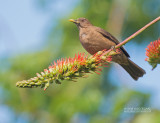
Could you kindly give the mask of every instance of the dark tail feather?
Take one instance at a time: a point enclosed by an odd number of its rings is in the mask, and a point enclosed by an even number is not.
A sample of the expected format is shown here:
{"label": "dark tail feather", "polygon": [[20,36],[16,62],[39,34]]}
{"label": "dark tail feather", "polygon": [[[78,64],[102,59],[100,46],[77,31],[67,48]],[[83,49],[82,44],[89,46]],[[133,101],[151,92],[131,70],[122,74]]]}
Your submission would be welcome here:
{"label": "dark tail feather", "polygon": [[143,76],[146,72],[140,67],[133,62],[129,59],[128,60],[129,64],[128,65],[120,64],[130,75],[134,80],[138,80],[138,78]]}

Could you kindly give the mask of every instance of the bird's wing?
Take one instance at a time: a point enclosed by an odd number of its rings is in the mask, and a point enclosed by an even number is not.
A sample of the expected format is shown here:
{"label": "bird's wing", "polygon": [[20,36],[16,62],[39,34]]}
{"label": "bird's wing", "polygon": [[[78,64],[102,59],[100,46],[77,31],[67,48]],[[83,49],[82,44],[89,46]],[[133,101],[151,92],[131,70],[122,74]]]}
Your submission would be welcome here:
{"label": "bird's wing", "polygon": [[[95,27],[96,31],[100,33],[106,38],[110,40],[116,44],[116,45],[120,43],[117,39],[108,32],[98,27]],[[127,57],[130,57],[126,50],[122,47],[120,48]]]}

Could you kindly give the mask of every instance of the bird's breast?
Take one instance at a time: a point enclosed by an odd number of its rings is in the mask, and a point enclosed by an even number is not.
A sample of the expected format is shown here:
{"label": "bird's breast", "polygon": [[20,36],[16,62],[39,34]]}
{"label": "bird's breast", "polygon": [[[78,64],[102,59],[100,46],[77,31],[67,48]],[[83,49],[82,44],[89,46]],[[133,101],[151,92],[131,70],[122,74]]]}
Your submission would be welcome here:
{"label": "bird's breast", "polygon": [[84,33],[80,33],[79,37],[80,39],[81,44],[84,45],[88,45],[89,41],[88,40],[88,34]]}
{"label": "bird's breast", "polygon": [[91,54],[94,54],[96,51],[95,52],[93,48],[96,47],[94,45],[94,41],[92,41],[91,36],[92,35],[93,36],[88,30],[87,33],[83,33],[83,32],[79,34],[80,41],[82,45],[87,51],[88,52]]}
{"label": "bird's breast", "polygon": [[84,48],[91,54],[93,54],[101,50],[107,49],[111,49],[109,48],[114,45],[113,42],[110,41],[104,37],[99,33],[98,33],[94,30],[88,29],[84,29],[86,30],[81,29],[79,33],[79,35],[80,41]]}
{"label": "bird's breast", "polygon": [[87,37],[87,34],[83,33],[82,35],[81,33],[81,38],[84,39]]}

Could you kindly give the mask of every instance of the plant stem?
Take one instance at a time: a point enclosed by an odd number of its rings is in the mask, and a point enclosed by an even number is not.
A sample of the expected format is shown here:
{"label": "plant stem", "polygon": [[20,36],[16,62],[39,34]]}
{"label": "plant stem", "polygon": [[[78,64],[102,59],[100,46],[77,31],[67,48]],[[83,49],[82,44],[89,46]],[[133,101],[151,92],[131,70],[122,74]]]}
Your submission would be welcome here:
{"label": "plant stem", "polygon": [[[132,39],[134,38],[146,29],[152,25],[160,20],[160,16],[158,17],[146,25],[136,32],[129,37],[127,38],[122,42],[115,46],[115,49],[119,48],[124,45]],[[111,49],[107,51],[103,54],[106,54],[110,52],[111,50]]]}

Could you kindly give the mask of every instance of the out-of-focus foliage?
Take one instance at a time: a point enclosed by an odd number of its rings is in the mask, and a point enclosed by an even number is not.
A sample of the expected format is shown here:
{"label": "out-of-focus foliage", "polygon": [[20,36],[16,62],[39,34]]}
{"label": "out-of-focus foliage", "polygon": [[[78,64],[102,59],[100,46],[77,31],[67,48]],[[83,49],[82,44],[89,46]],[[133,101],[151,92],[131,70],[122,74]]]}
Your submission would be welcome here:
{"label": "out-of-focus foliage", "polygon": [[[75,25],[67,21],[70,18],[87,17],[92,23],[109,31],[112,30],[113,34],[116,28],[112,29],[107,27],[112,27],[116,24],[119,24],[120,29],[120,33],[123,38],[126,38],[153,19],[159,16],[160,6],[160,0],[133,0],[129,2],[125,2],[117,0],[81,0],[70,15],[64,18],[59,20],[56,27],[50,29],[46,41],[48,50],[44,50],[39,52],[33,53],[23,54],[19,56],[6,59],[9,64],[8,68],[0,72],[0,86],[3,87],[2,94],[3,94],[1,103],[10,107],[14,110],[16,117],[12,122],[16,122],[20,114],[24,112],[28,115],[28,121],[34,123],[65,123],[73,122],[78,123],[82,122],[101,123],[113,123],[118,122],[122,123],[127,122],[137,123],[148,122],[159,123],[160,121],[159,115],[160,111],[158,110],[154,110],[149,113],[125,113],[124,108],[129,105],[136,107],[150,107],[149,103],[150,95],[128,89],[122,85],[121,87],[117,87],[109,81],[107,76],[110,68],[105,69],[101,76],[96,74],[91,75],[86,79],[79,79],[75,83],[66,81],[59,85],[54,84],[46,91],[38,89],[23,89],[15,87],[15,83],[20,80],[27,79],[34,76],[37,73],[48,67],[50,63],[58,58],[72,56],[78,52],[85,52],[80,43],[78,37],[78,30]],[[148,36],[152,39],[156,34],[154,33],[158,32],[158,26],[153,26],[135,39],[138,43]],[[55,1],[53,0],[36,0],[47,8],[47,1]],[[117,15],[110,15],[110,13],[116,11]],[[112,18],[116,23],[111,24]],[[121,11],[123,11],[123,15],[121,15]],[[120,19],[122,23],[118,23]],[[117,80],[117,84],[121,81]],[[126,9],[122,8],[126,7]]]}

